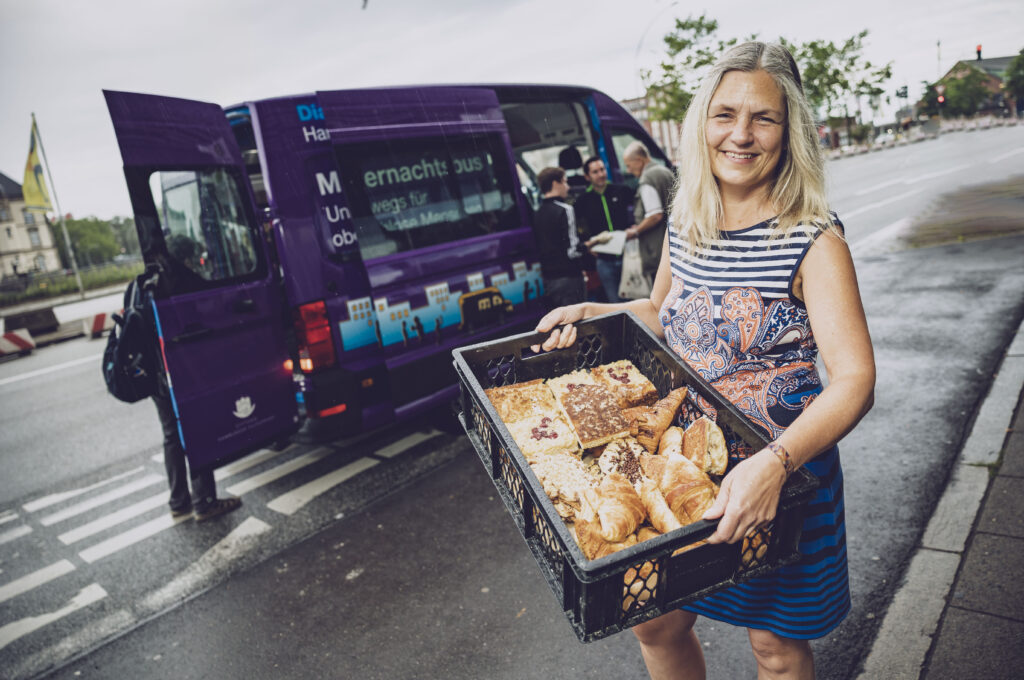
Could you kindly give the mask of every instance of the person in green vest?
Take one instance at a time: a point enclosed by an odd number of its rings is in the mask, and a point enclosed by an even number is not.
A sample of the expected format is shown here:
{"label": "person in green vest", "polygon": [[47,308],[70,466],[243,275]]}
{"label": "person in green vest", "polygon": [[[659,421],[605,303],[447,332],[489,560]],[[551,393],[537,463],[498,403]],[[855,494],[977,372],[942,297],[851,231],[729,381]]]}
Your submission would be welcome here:
{"label": "person in green vest", "polygon": [[[588,248],[594,244],[593,239],[603,232],[622,231],[633,225],[633,209],[634,191],[627,186],[609,182],[605,164],[599,156],[592,156],[583,163],[583,173],[589,185],[584,193],[578,197],[574,205],[578,226]],[[625,301],[619,297],[619,287],[622,270],[622,254],[594,253],[597,271],[608,302]]]}
{"label": "person in green vest", "polygon": [[638,195],[634,211],[635,223],[627,229],[627,241],[638,237],[644,273],[649,282],[653,282],[660,262],[672,194],[676,180],[674,173],[664,166],[653,161],[647,148],[643,143],[636,141],[627,146],[623,155],[623,160],[628,172],[639,178]]}

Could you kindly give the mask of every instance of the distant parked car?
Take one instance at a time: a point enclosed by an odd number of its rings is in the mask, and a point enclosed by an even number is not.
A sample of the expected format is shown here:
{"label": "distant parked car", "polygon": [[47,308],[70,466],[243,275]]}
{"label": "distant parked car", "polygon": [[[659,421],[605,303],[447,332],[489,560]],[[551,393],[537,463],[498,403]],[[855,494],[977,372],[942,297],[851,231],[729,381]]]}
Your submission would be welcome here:
{"label": "distant parked car", "polygon": [[892,146],[895,144],[896,139],[893,133],[887,130],[877,135],[874,140],[874,145],[883,147]]}

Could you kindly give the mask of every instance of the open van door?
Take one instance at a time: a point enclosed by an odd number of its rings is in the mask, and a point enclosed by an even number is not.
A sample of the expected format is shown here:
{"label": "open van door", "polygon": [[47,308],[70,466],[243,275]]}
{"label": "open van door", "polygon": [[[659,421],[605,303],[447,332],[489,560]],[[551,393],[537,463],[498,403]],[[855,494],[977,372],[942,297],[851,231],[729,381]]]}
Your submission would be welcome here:
{"label": "open van door", "polygon": [[119,145],[146,268],[157,272],[155,315],[181,438],[191,466],[199,468],[230,460],[296,430],[300,421],[291,371],[285,367],[289,357],[281,287],[274,274],[240,153],[222,108],[213,104],[149,95],[104,91]]}

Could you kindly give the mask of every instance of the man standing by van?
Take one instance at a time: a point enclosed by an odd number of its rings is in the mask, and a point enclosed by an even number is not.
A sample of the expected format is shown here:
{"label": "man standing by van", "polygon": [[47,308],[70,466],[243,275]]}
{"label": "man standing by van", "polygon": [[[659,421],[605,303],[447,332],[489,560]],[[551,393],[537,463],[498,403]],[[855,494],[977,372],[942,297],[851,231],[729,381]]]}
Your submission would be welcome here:
{"label": "man standing by van", "polygon": [[673,172],[664,166],[653,161],[646,146],[638,140],[627,146],[622,159],[629,173],[639,178],[638,195],[634,215],[636,223],[627,229],[627,239],[640,238],[639,244],[644,276],[652,283],[659,266],[675,176]]}
{"label": "man standing by van", "polygon": [[[576,217],[588,246],[595,237],[604,232],[621,231],[633,225],[633,205],[634,193],[629,187],[609,182],[605,164],[599,156],[592,156],[583,163],[583,173],[589,184],[585,192],[575,202]],[[596,253],[596,269],[609,302],[625,301],[619,298],[619,288],[622,271],[622,256],[605,253]]]}
{"label": "man standing by van", "polygon": [[545,292],[549,304],[555,307],[583,302],[587,296],[581,267],[582,257],[574,210],[566,201],[569,194],[569,185],[563,168],[549,167],[540,171],[537,178],[543,200],[534,217],[534,228],[537,242]]}

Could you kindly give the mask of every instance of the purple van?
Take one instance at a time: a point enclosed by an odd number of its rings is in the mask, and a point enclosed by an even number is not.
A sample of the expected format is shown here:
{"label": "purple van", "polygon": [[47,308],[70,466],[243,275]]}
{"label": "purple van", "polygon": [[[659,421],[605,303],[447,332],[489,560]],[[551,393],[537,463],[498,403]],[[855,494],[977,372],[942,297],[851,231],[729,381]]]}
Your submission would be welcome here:
{"label": "purple van", "polygon": [[[250,102],[225,109],[213,104],[151,95],[105,91],[121,153],[146,267],[159,272],[156,309],[165,365],[187,455],[195,467],[221,464],[294,432],[305,417],[330,420],[342,434],[353,434],[412,417],[454,398],[459,389],[449,356],[454,347],[529,330],[545,309],[531,216],[539,200],[536,173],[562,159],[601,155],[614,181],[628,181],[620,153],[634,140],[644,141],[656,159],[667,162],[663,153],[631,115],[605,94],[583,87],[528,85],[469,85],[331,91]],[[571,177],[583,170],[567,166]]]}

